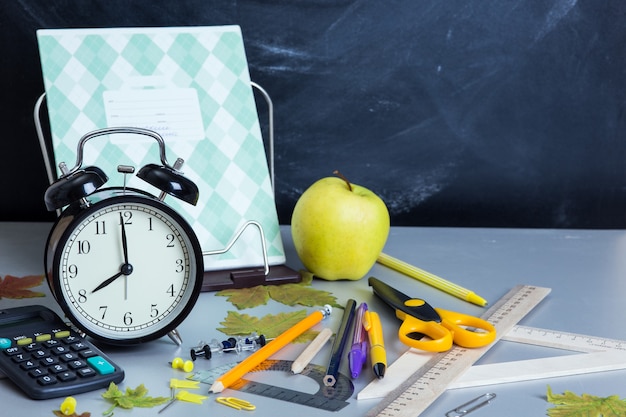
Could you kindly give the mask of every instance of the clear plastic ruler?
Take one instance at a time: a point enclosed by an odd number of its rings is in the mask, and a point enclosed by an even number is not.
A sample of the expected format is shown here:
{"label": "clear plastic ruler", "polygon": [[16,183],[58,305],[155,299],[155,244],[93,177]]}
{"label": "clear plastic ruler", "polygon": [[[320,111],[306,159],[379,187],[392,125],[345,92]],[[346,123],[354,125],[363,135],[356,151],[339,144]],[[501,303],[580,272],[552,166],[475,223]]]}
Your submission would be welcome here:
{"label": "clear plastic ruler", "polygon": [[380,390],[390,389],[384,386],[388,381],[404,381],[387,393],[379,404],[368,412],[367,417],[417,417],[433,402],[462,374],[467,370],[503,336],[508,333],[518,322],[547,296],[551,290],[543,287],[521,285],[515,287],[493,305],[482,317],[492,323],[496,328],[498,336],[492,344],[484,347],[472,349],[463,348],[455,345],[451,350],[437,354],[426,354],[416,349],[410,349],[398,358],[387,370],[384,379],[374,381],[358,394],[359,399],[380,397]]}
{"label": "clear plastic ruler", "polygon": [[516,326],[501,338],[503,340],[531,345],[547,347],[581,353],[574,353],[566,355],[473,366],[469,369],[448,387],[450,389],[471,387],[555,377],[577,375],[589,373],[626,369],[626,341],[566,332],[523,326]]}

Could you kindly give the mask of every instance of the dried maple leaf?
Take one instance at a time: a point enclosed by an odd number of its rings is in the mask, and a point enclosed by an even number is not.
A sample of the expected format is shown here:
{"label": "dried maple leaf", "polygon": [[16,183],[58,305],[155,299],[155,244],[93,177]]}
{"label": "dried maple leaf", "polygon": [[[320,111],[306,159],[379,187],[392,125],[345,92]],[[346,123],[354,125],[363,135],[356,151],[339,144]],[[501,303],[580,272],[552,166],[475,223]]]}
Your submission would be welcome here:
{"label": "dried maple leaf", "polygon": [[323,306],[328,304],[334,307],[343,308],[337,302],[335,297],[329,292],[315,289],[311,287],[313,275],[306,271],[301,271],[302,281],[296,284],[291,283],[276,285],[262,285],[249,288],[223,290],[216,293],[217,296],[224,296],[240,310],[266,304],[270,298],[278,302],[291,306],[297,305],[310,306]]}
{"label": "dried maple leaf", "polygon": [[317,290],[311,287],[303,286],[299,284],[285,284],[277,286],[271,286],[267,288],[270,297],[275,300],[290,306],[299,305],[307,306],[311,307],[316,306],[322,306],[327,304],[337,306],[336,298],[329,292],[321,290]]}
{"label": "dried maple leaf", "polygon": [[113,405],[109,409],[102,414],[105,415],[110,415],[115,407],[119,406],[126,409],[131,409],[134,407],[142,407],[147,408],[159,405],[169,401],[169,398],[165,397],[151,397],[147,395],[148,391],[142,383],[134,389],[128,388],[124,391],[120,390],[115,383],[111,382],[108,389],[102,395],[102,397],[108,400],[113,401]]}
{"label": "dried maple leaf", "polygon": [[228,297],[228,301],[235,305],[239,310],[267,304],[269,298],[269,294],[265,286],[255,286],[255,287],[236,289],[230,289],[219,291],[216,295]]}
{"label": "dried maple leaf", "polygon": [[[216,329],[228,335],[248,335],[252,333],[262,334],[267,339],[272,339],[283,333],[307,316],[306,310],[301,310],[290,313],[280,313],[275,315],[269,314],[261,318],[235,312],[229,311],[225,320],[219,324],[225,327]],[[316,336],[317,332],[311,331],[307,331],[297,338],[295,342],[303,342],[310,341]]]}
{"label": "dried maple leaf", "polygon": [[17,277],[10,275],[6,275],[4,279],[0,278],[0,299],[5,298],[19,299],[26,298],[43,297],[46,295],[41,292],[35,292],[28,289],[30,288],[36,287],[42,284],[44,277],[43,275],[33,275],[21,277]]}
{"label": "dried maple leaf", "polygon": [[555,394],[554,395],[549,385],[547,388],[547,401],[558,406],[548,409],[548,415],[552,417],[620,417],[626,415],[626,402],[615,395],[607,397],[599,397],[587,394],[583,394],[579,396],[569,391],[565,391],[563,395]]}

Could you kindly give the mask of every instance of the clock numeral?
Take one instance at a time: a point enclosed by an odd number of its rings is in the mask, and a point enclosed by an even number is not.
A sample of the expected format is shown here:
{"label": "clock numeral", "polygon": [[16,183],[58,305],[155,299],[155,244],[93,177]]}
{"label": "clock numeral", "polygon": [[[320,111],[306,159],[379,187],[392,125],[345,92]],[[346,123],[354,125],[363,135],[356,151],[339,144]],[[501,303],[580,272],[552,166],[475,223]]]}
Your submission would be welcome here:
{"label": "clock numeral", "polygon": [[166,292],[168,294],[172,297],[176,296],[175,295],[174,285],[173,284],[169,286]]}
{"label": "clock numeral", "polygon": [[101,319],[104,320],[105,318],[108,307],[109,306],[100,306],[99,309],[102,313]]}
{"label": "clock numeral", "polygon": [[122,222],[126,225],[131,225],[132,223],[133,212],[131,211],[124,211],[120,216],[120,225]]}
{"label": "clock numeral", "polygon": [[106,224],[104,220],[100,221],[95,221],[96,233],[96,235],[105,235],[106,233]]}
{"label": "clock numeral", "polygon": [[123,320],[125,325],[129,326],[133,323],[132,314],[131,312],[126,312],[123,318]]}
{"label": "clock numeral", "polygon": [[77,246],[78,254],[88,254],[90,251],[90,242],[87,240],[81,240],[77,241]]}
{"label": "clock numeral", "polygon": [[71,279],[76,278],[76,277],[78,274],[78,269],[77,265],[73,264],[72,264],[68,266],[67,272],[67,276]]}
{"label": "clock numeral", "polygon": [[159,311],[156,304],[151,304],[151,312],[150,317],[153,318],[158,316],[159,312]]}
{"label": "clock numeral", "polygon": [[86,290],[82,289],[78,291],[78,302],[80,303],[84,303],[87,301]]}
{"label": "clock numeral", "polygon": [[176,265],[175,272],[179,273],[184,271],[184,267],[183,260],[181,259],[177,259],[176,261]]}
{"label": "clock numeral", "polygon": [[166,247],[170,248],[175,247],[174,243],[175,241],[175,237],[173,234],[169,234],[166,236],[167,242],[168,240]]}

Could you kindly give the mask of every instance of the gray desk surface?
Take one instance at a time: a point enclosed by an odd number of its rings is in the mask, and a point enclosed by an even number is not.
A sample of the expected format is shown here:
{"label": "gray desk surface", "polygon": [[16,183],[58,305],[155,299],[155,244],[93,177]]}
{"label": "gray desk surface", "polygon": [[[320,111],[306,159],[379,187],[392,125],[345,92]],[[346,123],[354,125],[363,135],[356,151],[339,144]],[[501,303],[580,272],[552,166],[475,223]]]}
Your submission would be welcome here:
{"label": "gray desk surface", "polygon": [[[524,325],[626,340],[623,303],[626,292],[626,231],[482,229],[446,228],[392,228],[385,252],[471,289],[493,303],[517,284],[528,284],[552,288],[551,294],[522,321]],[[557,394],[567,390],[601,396],[618,395],[626,398],[625,371],[611,371],[602,373],[446,391],[423,415],[443,416],[447,411],[489,390],[498,396],[490,405],[474,412],[474,416],[543,416],[551,406],[545,399],[547,383]],[[180,349],[166,338],[133,348],[105,348],[112,358],[126,370],[126,378],[122,387],[133,387],[145,383],[152,395],[169,396],[168,382],[171,377],[184,377],[167,364],[176,356],[186,356],[189,348],[199,341],[223,337],[216,329],[229,310],[236,310],[224,297],[215,297],[213,293],[203,293],[192,313],[180,328],[185,343]],[[0,275],[22,276],[43,273],[43,248],[51,224],[0,223]],[[399,323],[389,309],[374,298],[364,279],[357,281],[328,282],[315,280],[314,286],[332,292],[342,304],[349,298],[366,302],[382,316],[390,364],[406,349],[395,336]],[[279,414],[283,408],[290,416],[300,411],[306,415],[362,416],[376,404],[378,400],[356,400],[356,394],[373,378],[371,373],[365,371],[355,383],[355,392],[348,406],[339,412],[333,413],[230,390],[223,393],[247,399],[258,407],[251,415],[267,416]],[[440,307],[480,315],[483,309],[452,297],[376,264],[369,273],[412,295],[419,296]],[[62,399],[39,401],[29,400],[5,378],[0,383],[0,402],[4,406],[3,414],[14,415],[28,411],[28,415],[51,415],[51,411],[58,408]],[[248,412],[233,410],[209,400],[202,405],[177,403],[161,415],[206,415],[237,416]],[[481,360],[482,364],[547,355],[509,342],[499,342]],[[100,391],[77,395],[79,412],[88,411],[95,417],[109,407],[100,397]],[[310,390],[312,381],[305,376],[286,376],[271,382],[277,385],[285,383],[301,391]],[[242,312],[255,315],[302,309],[270,301],[267,305]],[[39,303],[54,307],[55,303],[44,284],[48,297],[28,300],[0,299],[0,309],[27,303]],[[209,360],[196,360],[196,370],[207,369],[234,361],[236,357],[224,354]],[[293,247],[288,227],[282,229],[289,265],[297,269],[301,267]],[[304,345],[289,345],[273,358],[295,360]],[[118,410],[115,415],[155,416],[158,409]],[[326,367],[330,352],[330,343],[316,357],[314,362]],[[342,314],[335,314],[318,326],[338,327]],[[347,361],[343,361],[342,372],[347,375]]]}

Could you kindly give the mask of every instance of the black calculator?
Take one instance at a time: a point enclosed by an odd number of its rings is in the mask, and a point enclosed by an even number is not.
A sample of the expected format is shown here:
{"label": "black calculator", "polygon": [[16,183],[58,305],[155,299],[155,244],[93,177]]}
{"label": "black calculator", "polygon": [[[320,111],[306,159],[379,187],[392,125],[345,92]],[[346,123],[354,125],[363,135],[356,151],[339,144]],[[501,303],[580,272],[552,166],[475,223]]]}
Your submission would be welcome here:
{"label": "black calculator", "polygon": [[120,383],[124,378],[124,371],[101,351],[66,325],[53,311],[43,306],[35,305],[0,310],[0,370],[30,397],[34,399],[46,399],[67,396],[102,388],[107,388],[111,382]]}

